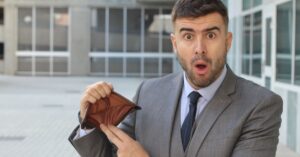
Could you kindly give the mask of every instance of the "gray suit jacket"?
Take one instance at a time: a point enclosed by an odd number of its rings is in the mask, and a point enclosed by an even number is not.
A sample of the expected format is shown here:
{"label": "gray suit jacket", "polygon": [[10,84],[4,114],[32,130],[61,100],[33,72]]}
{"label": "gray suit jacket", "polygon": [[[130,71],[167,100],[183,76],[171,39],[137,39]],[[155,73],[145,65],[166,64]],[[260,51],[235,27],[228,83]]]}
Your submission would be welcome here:
{"label": "gray suit jacket", "polygon": [[[223,82],[212,99],[197,119],[194,127],[195,131],[185,153],[172,156],[180,157],[182,156],[191,157],[274,157],[278,143],[279,129],[281,123],[282,103],[281,97],[247,80],[238,77],[228,68],[226,76]],[[137,92],[135,99],[136,104],[142,107],[142,110],[136,112],[127,117],[119,127],[142,144],[151,157],[171,157],[171,141],[177,141],[170,138],[178,137],[172,135],[175,122],[175,116],[180,97],[183,84],[183,73],[180,74],[171,74],[162,78],[157,79],[153,79],[143,82]],[[77,127],[71,135],[69,139],[72,144],[81,156],[88,157],[108,157],[113,156],[113,150],[111,145],[102,132],[96,130],[89,134],[77,140],[73,140],[76,133]],[[181,148],[181,144],[173,145]]]}

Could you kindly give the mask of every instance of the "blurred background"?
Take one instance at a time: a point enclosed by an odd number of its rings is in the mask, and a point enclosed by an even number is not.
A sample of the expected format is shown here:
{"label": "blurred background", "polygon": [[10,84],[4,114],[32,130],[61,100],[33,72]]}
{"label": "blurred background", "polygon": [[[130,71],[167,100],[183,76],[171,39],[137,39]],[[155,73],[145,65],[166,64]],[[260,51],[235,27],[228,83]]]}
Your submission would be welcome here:
{"label": "blurred background", "polygon": [[[2,125],[0,131],[0,156],[65,156],[78,156],[67,140],[68,135],[77,124],[77,113],[79,106],[79,99],[86,86],[100,80],[106,80],[113,83],[118,91],[129,98],[133,96],[136,88],[143,79],[162,76],[169,73],[181,71],[173,53],[169,35],[172,31],[171,10],[175,0],[46,0],[0,0],[0,121]],[[234,36],[233,43],[227,58],[228,63],[235,73],[268,88],[282,96],[284,103],[280,133],[280,143],[277,156],[284,157],[300,156],[300,31],[300,0],[222,0],[228,8],[230,20],[229,27]]]}

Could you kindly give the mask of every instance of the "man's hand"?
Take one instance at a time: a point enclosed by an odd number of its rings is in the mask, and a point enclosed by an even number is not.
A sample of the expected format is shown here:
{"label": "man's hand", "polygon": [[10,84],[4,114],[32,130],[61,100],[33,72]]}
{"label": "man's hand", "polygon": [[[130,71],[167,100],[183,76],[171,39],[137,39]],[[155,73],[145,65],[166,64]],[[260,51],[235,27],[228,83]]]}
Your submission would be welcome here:
{"label": "man's hand", "polygon": [[83,114],[85,113],[89,103],[93,104],[98,100],[102,98],[104,98],[110,95],[111,91],[113,90],[113,86],[109,83],[103,82],[98,82],[96,83],[91,85],[86,88],[85,92],[84,92],[80,102],[80,116],[83,120],[84,116]]}
{"label": "man's hand", "polygon": [[148,154],[138,142],[134,140],[121,130],[118,128],[112,125],[109,125],[107,126],[103,124],[100,125],[101,130],[105,133],[107,137],[112,143],[116,145],[118,149],[117,154],[118,157],[149,157],[149,155]]}

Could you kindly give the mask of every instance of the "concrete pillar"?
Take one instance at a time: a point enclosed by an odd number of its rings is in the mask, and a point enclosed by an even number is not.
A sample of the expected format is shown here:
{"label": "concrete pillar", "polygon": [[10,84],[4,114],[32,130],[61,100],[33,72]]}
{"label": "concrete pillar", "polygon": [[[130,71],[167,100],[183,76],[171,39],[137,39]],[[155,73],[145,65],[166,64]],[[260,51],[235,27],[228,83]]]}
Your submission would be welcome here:
{"label": "concrete pillar", "polygon": [[4,10],[5,18],[4,25],[5,25],[4,32],[5,36],[4,34],[4,47],[5,45],[4,54],[4,74],[10,75],[14,75],[17,69],[17,58],[15,54],[16,54],[17,48],[17,9],[15,6],[11,5],[5,5]]}
{"label": "concrete pillar", "polygon": [[72,7],[71,8],[71,23],[70,27],[71,31],[71,50],[71,75],[85,75],[89,74],[90,70],[90,66],[89,59],[88,55],[90,51],[90,11],[88,7],[82,6],[74,6]]}

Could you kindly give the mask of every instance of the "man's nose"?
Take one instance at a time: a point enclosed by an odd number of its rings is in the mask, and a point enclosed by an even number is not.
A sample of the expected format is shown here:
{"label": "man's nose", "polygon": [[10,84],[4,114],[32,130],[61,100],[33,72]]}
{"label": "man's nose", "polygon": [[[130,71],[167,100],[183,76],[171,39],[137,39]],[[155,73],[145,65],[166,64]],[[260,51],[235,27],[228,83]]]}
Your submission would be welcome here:
{"label": "man's nose", "polygon": [[206,45],[204,41],[202,40],[204,39],[199,38],[195,41],[194,46],[194,53],[197,54],[202,54],[202,55],[206,54],[207,50],[206,52]]}

